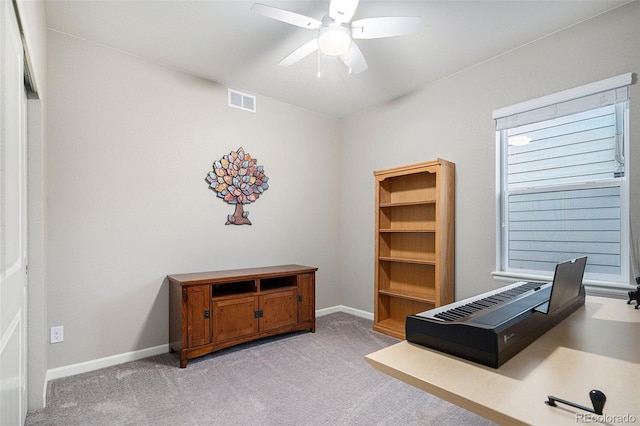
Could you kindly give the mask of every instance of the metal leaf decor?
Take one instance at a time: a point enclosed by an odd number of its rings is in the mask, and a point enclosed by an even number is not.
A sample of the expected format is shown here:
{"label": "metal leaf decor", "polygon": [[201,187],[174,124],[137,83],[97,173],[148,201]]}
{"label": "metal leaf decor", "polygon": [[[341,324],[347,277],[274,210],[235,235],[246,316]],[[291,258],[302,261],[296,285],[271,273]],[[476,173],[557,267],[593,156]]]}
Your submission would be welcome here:
{"label": "metal leaf decor", "polygon": [[248,218],[249,212],[244,210],[243,205],[252,203],[260,197],[269,187],[268,178],[264,173],[263,165],[257,165],[257,159],[252,158],[241,146],[237,151],[233,151],[213,163],[213,171],[209,172],[205,180],[209,183],[209,187],[216,192],[218,197],[229,203],[235,205],[234,215],[228,215],[226,225],[232,224],[239,225],[245,224],[252,225]]}

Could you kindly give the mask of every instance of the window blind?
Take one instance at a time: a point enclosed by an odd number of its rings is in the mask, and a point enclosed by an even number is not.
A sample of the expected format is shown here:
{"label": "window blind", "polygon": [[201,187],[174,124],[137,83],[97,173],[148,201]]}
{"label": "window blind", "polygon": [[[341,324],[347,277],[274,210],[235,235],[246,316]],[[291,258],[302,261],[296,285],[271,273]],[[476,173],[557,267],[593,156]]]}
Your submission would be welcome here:
{"label": "window blind", "polygon": [[493,111],[493,117],[496,121],[496,130],[502,130],[508,128],[516,127],[535,122],[577,113],[591,109],[627,101],[629,97],[629,86],[632,82],[633,73],[628,73],[607,79],[527,101],[507,107],[497,109]]}
{"label": "window blind", "polygon": [[629,100],[629,87],[622,87],[592,94],[578,98],[552,104],[547,106],[518,113],[496,119],[496,129],[499,130],[516,127],[541,121],[573,114],[604,106],[611,105]]}
{"label": "window blind", "polygon": [[624,157],[627,146],[629,85],[631,80],[631,73],[494,111],[500,153],[500,213],[498,235],[500,243],[500,271],[528,271],[535,274],[553,272],[557,263],[585,255],[588,259],[585,274],[617,282],[625,282],[628,266],[627,230],[628,210],[628,187],[625,177],[628,160]]}

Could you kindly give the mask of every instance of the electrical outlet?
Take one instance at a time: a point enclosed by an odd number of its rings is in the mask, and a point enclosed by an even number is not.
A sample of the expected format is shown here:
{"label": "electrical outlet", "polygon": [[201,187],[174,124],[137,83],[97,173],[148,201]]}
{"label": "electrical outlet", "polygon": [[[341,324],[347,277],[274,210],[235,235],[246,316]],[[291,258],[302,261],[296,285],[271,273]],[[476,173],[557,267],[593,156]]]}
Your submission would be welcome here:
{"label": "electrical outlet", "polygon": [[63,326],[58,326],[54,327],[50,327],[50,343],[52,344],[56,343],[63,342]]}

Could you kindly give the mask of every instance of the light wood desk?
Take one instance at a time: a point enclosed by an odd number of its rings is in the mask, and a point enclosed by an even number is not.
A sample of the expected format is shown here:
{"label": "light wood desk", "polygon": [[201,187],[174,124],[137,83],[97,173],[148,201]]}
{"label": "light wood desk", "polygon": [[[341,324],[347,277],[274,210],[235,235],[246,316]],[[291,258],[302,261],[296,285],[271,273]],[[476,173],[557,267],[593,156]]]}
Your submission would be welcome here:
{"label": "light wood desk", "polygon": [[[497,369],[484,366],[404,341],[366,356],[367,361],[378,370],[500,424],[523,424],[548,425],[593,423],[598,420],[605,424],[640,424],[640,309],[636,310],[624,300],[587,296],[585,305]],[[550,395],[590,407],[589,391],[593,389],[602,390],[607,398],[602,417],[558,403],[558,407],[550,407],[544,403]]]}

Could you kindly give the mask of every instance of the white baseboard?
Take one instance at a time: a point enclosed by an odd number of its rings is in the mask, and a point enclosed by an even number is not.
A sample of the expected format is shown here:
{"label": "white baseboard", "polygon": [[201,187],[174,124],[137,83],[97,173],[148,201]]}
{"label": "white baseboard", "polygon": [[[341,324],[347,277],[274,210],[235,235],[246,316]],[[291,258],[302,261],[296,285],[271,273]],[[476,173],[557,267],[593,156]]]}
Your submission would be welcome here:
{"label": "white baseboard", "polygon": [[373,320],[373,313],[368,312],[342,305],[338,305],[328,308],[320,309],[315,312],[317,317],[326,315],[337,312],[342,312],[346,313],[366,319]]}
{"label": "white baseboard", "polygon": [[[48,382],[57,379],[75,375],[100,369],[165,353],[169,352],[169,345],[166,344],[107,357],[70,365],[47,370],[45,379],[43,393],[46,406],[46,394]],[[373,320],[373,314],[368,312],[341,305],[317,310],[315,315],[318,317],[337,312],[342,312],[368,319]]]}
{"label": "white baseboard", "polygon": [[70,365],[47,370],[45,380],[43,393],[46,406],[46,398],[47,386],[49,381],[75,375],[100,369],[116,365],[149,357],[169,352],[169,345],[166,344],[157,346],[115,355]]}

